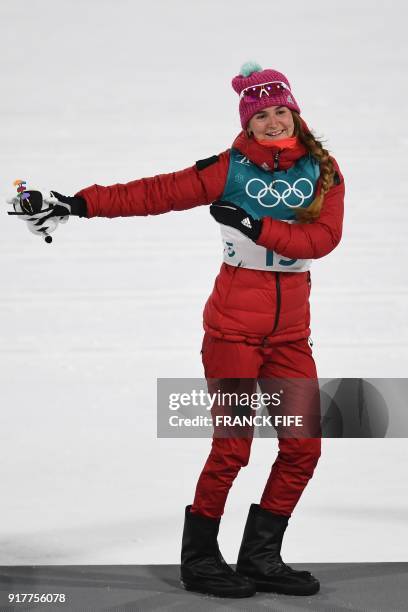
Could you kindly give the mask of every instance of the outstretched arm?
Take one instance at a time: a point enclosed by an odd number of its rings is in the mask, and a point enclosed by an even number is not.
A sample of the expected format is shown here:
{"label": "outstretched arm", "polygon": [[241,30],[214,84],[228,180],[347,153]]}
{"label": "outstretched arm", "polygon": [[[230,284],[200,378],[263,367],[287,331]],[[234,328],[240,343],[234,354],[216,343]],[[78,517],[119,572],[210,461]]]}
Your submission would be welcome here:
{"label": "outstretched arm", "polygon": [[136,180],[123,184],[117,184],[105,187],[96,184],[77,192],[76,196],[82,197],[86,201],[87,217],[107,217],[156,215],[171,211],[191,209],[196,206],[207,204],[220,197],[223,191],[227,175],[229,162],[229,149],[219,155],[208,159],[199,161],[193,166],[179,171]]}

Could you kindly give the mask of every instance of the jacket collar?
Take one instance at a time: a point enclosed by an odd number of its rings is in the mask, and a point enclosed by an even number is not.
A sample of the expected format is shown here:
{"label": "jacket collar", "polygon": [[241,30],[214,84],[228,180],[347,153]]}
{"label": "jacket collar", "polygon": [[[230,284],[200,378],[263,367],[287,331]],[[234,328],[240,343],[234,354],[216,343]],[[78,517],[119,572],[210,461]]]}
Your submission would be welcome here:
{"label": "jacket collar", "polygon": [[[299,142],[297,147],[290,149],[281,149],[278,147],[266,147],[258,143],[253,137],[249,137],[245,131],[241,131],[235,139],[233,143],[232,147],[240,151],[240,153],[252,162],[266,170],[275,170],[273,169],[285,170],[292,166],[297,160],[307,154],[307,150],[303,144]],[[302,124],[304,129],[308,132],[310,131],[305,121],[301,119]],[[276,159],[279,164],[276,169]]]}

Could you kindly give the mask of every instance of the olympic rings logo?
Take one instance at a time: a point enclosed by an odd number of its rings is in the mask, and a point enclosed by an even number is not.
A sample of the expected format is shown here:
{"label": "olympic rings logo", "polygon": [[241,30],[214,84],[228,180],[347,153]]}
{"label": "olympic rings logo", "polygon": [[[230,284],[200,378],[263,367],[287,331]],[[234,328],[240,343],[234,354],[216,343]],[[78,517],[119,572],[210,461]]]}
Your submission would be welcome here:
{"label": "olympic rings logo", "polygon": [[[278,179],[274,180],[268,185],[262,180],[258,178],[254,178],[248,181],[246,185],[246,192],[249,197],[256,199],[261,206],[269,208],[272,208],[276,206],[282,201],[288,208],[296,208],[302,206],[306,199],[312,195],[314,187],[312,182],[308,179],[304,177],[298,179],[291,185],[286,181],[282,179]],[[263,187],[255,194],[250,193],[250,185],[256,182],[262,183]],[[269,205],[260,200],[266,196],[268,192],[277,200]],[[292,193],[300,200],[298,203],[290,204],[286,200]],[[296,185],[304,181],[306,189],[309,188],[310,192],[306,194]],[[283,183],[286,187],[281,195],[275,187],[278,183]]]}

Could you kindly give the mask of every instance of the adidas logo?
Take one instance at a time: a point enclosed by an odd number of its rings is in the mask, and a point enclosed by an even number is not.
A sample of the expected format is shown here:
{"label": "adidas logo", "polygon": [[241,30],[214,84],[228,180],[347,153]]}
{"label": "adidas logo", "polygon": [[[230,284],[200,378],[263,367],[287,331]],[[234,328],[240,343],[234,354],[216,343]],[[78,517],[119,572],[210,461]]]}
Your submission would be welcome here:
{"label": "adidas logo", "polygon": [[248,217],[244,219],[241,221],[241,225],[242,224],[250,229],[252,229],[252,226],[249,218]]}

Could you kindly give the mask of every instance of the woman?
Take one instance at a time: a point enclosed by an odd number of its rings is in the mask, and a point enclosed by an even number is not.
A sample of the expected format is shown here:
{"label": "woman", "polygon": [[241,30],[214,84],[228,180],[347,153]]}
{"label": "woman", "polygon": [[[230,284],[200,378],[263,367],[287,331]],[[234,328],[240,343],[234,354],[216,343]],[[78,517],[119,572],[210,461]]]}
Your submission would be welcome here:
{"label": "woman", "polygon": [[[342,232],[344,181],[336,161],[312,134],[303,119],[287,78],[277,71],[247,62],[231,83],[238,96],[242,129],[231,148],[181,171],[106,187],[96,185],[80,190],[73,199],[54,192],[53,215],[101,216],[106,217],[158,214],[212,203],[210,213],[220,223],[224,242],[224,261],[204,311],[203,364],[209,387],[217,380],[288,378],[317,379],[311,347],[309,301],[311,260],[325,256],[338,245]],[[235,573],[223,560],[217,544],[218,529],[229,490],[241,467],[248,463],[252,437],[214,436],[211,451],[198,481],[193,504],[186,507],[181,559],[181,580],[186,589],[227,597],[252,596],[256,590],[303,595],[317,593],[320,583],[308,572],[296,571],[283,563],[280,554],[283,535],[291,515],[320,457],[320,437],[291,438],[282,436],[278,430],[279,451],[259,503],[250,506]],[[33,217],[33,223],[42,232],[48,217]]]}

